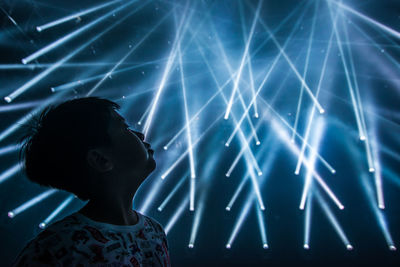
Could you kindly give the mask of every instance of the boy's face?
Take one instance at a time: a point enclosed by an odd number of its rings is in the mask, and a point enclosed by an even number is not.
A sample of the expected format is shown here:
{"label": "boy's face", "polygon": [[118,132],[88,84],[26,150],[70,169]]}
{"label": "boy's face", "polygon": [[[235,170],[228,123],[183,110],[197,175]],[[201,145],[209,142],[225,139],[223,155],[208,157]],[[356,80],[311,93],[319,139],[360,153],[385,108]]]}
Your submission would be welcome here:
{"label": "boy's face", "polygon": [[[156,168],[156,163],[153,157],[154,151],[148,143],[144,142],[144,135],[139,132],[131,130],[123,117],[115,111],[112,111],[111,116],[111,121],[108,129],[108,133],[111,139],[111,145],[109,153],[112,162],[114,166],[113,170],[117,175],[120,174],[127,177],[141,177],[145,178]],[[142,181],[136,181],[128,180],[129,185],[134,185],[139,186]]]}

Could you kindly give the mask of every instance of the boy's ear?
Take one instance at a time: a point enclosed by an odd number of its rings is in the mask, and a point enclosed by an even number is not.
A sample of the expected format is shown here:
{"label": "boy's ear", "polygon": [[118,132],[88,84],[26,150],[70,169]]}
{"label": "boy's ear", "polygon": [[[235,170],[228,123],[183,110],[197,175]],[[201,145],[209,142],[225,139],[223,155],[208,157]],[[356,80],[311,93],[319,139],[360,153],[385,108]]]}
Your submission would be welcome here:
{"label": "boy's ear", "polygon": [[114,166],[110,158],[100,151],[96,149],[92,149],[90,150],[89,150],[86,156],[87,163],[95,170],[103,173],[112,170]]}

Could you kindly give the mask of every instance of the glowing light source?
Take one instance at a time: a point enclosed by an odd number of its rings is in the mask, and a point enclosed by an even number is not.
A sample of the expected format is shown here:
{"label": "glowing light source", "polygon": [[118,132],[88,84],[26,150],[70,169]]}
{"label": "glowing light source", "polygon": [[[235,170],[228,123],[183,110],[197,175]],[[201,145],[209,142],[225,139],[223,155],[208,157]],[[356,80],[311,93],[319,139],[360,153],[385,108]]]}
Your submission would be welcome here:
{"label": "glowing light source", "polygon": [[61,212],[62,211],[71,203],[74,198],[74,195],[72,195],[68,197],[50,214],[43,222],[42,221],[39,225],[40,228],[43,229]]}
{"label": "glowing light source", "polygon": [[110,2],[109,2],[90,8],[84,10],[80,12],[75,13],[56,20],[42,25],[36,27],[36,30],[39,32],[63,23],[91,13],[111,5],[121,1],[123,0],[115,0]]}
{"label": "glowing light source", "polygon": [[122,18],[111,25],[91,39],[60,60],[55,63],[50,67],[45,70],[30,80],[10,94],[4,98],[6,102],[10,103],[12,101],[17,97],[36,84],[66,62],[92,43],[111,30],[122,22],[135,12],[137,11],[136,9],[130,12]]}
{"label": "glowing light source", "polygon": [[132,4],[134,0],[126,3],[107,13],[99,18],[88,24],[80,28],[75,31],[68,34],[54,42],[48,45],[34,53],[22,59],[22,64],[26,64],[34,60],[52,50],[58,47],[67,41],[75,37],[89,29],[100,22],[104,20],[108,17],[113,15],[116,12],[118,12],[123,9]]}
{"label": "glowing light source", "polygon": [[12,218],[25,211],[26,210],[39,203],[53,194],[58,191],[55,189],[49,189],[51,190],[46,190],[46,191],[40,194],[26,202],[14,209],[8,212],[8,216],[11,218]]}

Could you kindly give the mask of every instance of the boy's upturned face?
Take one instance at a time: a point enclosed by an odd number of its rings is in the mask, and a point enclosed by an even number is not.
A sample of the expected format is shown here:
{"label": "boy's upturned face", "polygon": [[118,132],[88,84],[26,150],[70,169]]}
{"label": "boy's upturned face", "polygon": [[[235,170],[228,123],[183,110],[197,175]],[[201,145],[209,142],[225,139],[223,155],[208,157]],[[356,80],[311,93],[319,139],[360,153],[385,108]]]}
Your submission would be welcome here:
{"label": "boy's upturned face", "polygon": [[[111,141],[111,149],[110,153],[114,166],[114,171],[120,174],[137,177],[141,177],[145,178],[156,168],[156,163],[153,157],[154,151],[148,143],[144,142],[144,136],[142,133],[134,131],[128,125],[123,117],[115,111],[112,111],[111,120],[108,131]],[[137,182],[141,183],[143,181],[132,181],[133,183]]]}

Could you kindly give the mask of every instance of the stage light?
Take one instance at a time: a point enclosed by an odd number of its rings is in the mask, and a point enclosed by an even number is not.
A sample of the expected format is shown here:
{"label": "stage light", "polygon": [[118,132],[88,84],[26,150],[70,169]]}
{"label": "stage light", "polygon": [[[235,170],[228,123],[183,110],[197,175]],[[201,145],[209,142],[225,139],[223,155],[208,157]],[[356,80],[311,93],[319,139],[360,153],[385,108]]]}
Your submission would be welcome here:
{"label": "stage light", "polygon": [[[162,180],[163,178],[164,180],[174,168],[186,157],[189,152],[188,148],[184,153],[182,153],[180,157],[161,175]],[[204,132],[193,142],[192,147],[194,148],[201,140],[207,133],[210,129],[212,129],[222,116],[221,114],[217,119],[212,122]]]}
{"label": "stage light", "polygon": [[190,248],[194,248],[194,245],[190,243],[188,246]]}
{"label": "stage light", "polygon": [[20,163],[18,163],[1,173],[0,174],[0,184],[2,183],[16,174],[22,169],[22,167]]}
{"label": "stage light", "polygon": [[46,77],[55,70],[80,52],[85,48],[105,34],[114,28],[131,15],[137,10],[134,10],[115,22],[104,30],[88,41],[60,60],[55,63],[50,67],[33,78],[4,98],[6,102],[10,103],[12,101],[17,97],[33,86]]}
{"label": "stage light", "polygon": [[39,225],[40,228],[43,229],[62,211],[70,204],[75,197],[73,196],[75,195],[71,195],[65,199],[43,222],[42,221]]}
{"label": "stage light", "polygon": [[231,249],[231,244],[227,244],[226,247],[227,249]]}
{"label": "stage light", "polygon": [[[312,24],[309,38],[308,43],[306,57],[303,73],[304,80],[306,80],[307,76],[311,51],[315,29],[315,26],[317,17],[316,13],[318,9],[319,3],[319,1],[316,1],[314,5],[314,12]],[[295,137],[295,132],[297,132],[298,121],[299,121],[301,107],[304,88],[303,83],[301,86],[300,93],[297,106],[296,113],[295,121],[293,126],[294,130],[291,137],[291,140],[294,141]]]}
{"label": "stage light", "polygon": [[350,244],[350,243],[346,235],[338,221],[326,202],[325,201],[319,193],[318,190],[315,190],[315,194],[318,201],[318,202],[325,213],[325,214],[334,228],[344,244],[345,244],[348,250],[352,250],[353,248]]}
{"label": "stage light", "polygon": [[204,207],[204,193],[203,196],[199,201],[198,208],[197,207],[196,212],[194,215],[194,219],[191,231],[190,239],[189,244],[191,244],[193,248],[197,236],[200,224],[200,221],[203,215]]}
{"label": "stage light", "polygon": [[80,12],[75,13],[56,20],[42,25],[36,27],[36,30],[39,32],[63,23],[91,13],[96,11],[114,4],[123,0],[116,0],[114,1],[109,2],[99,5],[95,6],[91,8],[86,9]]}
{"label": "stage light", "polygon": [[22,148],[21,147],[20,145],[8,145],[8,146],[0,148],[0,156],[10,153],[17,151]]}
{"label": "stage light", "polygon": [[[182,61],[182,57],[181,53],[180,44],[178,44],[178,58],[180,74],[181,81],[181,85],[183,98],[185,114],[186,128],[188,144],[189,158],[191,177],[192,179],[196,177],[194,158],[193,151],[192,140],[192,136],[191,132],[189,115],[188,108],[186,93],[185,79],[184,74],[184,70]],[[194,188],[195,184],[193,179],[193,181],[191,181],[191,199],[190,204],[191,210],[194,210]]]}
{"label": "stage light", "polygon": [[360,180],[365,193],[368,199],[368,201],[369,205],[373,212],[384,237],[389,248],[395,246],[391,235],[387,224],[385,216],[382,209],[384,207],[380,207],[376,205],[375,194],[372,185],[367,181],[371,179],[365,173],[361,175],[360,176]]}
{"label": "stage light", "polygon": [[261,239],[263,244],[263,248],[266,249],[268,248],[267,241],[266,229],[264,221],[265,221],[263,214],[263,212],[259,209],[256,208],[256,210],[258,221],[260,231]]}
{"label": "stage light", "polygon": [[184,211],[189,202],[189,197],[185,197],[185,198],[180,204],[178,208],[170,219],[166,225],[164,229],[166,234],[168,235],[168,234],[177,221]]}
{"label": "stage light", "polygon": [[286,60],[292,70],[301,83],[312,100],[315,104],[321,114],[325,112],[324,110],[314,95],[304,79],[299,73],[297,69],[293,63],[287,55],[283,48],[276,39],[274,35],[264,21],[263,21],[260,17],[259,22],[270,36],[272,40],[279,50],[280,52]]}
{"label": "stage light", "polygon": [[177,53],[178,45],[185,34],[192,14],[194,14],[191,12],[188,17],[186,13],[187,11],[187,5],[181,19],[181,20],[177,29],[173,44],[169,54],[168,59],[163,72],[162,77],[159,84],[156,95],[151,104],[151,107],[143,128],[143,132],[145,136],[148,136],[148,132],[151,126],[156,109],[162,93],[165,88],[165,85],[170,74],[171,70],[174,65],[175,58]]}
{"label": "stage light", "polygon": [[[300,153],[299,148],[293,144],[290,140],[290,138],[285,130],[278,124],[276,120],[272,120],[271,123],[272,127],[275,129],[278,134],[277,136],[289,147],[291,151],[297,155],[301,154]],[[313,171],[313,176],[329,196],[335,203],[338,207],[340,209],[344,209],[344,207],[337,197],[336,196],[322,178],[316,171]],[[303,160],[305,166],[308,168],[312,168],[307,160]]]}
{"label": "stage light", "polygon": [[103,75],[102,79],[98,82],[96,84],[92,89],[90,89],[86,96],[89,96],[93,94],[101,85],[106,79],[112,76],[117,68],[140,46],[142,45],[142,44],[156,29],[169,17],[170,13],[167,13],[166,15],[157,22],[155,26],[154,26],[149,30],[146,33],[140,40],[140,41],[135,42],[135,46],[131,47],[129,51],[129,52],[125,54],[125,56],[120,59],[107,73]]}
{"label": "stage light", "polygon": [[[301,199],[300,206],[299,208],[303,211],[308,193],[309,192],[312,180],[312,176],[315,169],[316,156],[314,152],[312,151],[309,156],[308,161],[311,167],[307,169],[307,173],[306,175],[305,182]],[[319,146],[319,144],[321,140],[324,129],[324,121],[320,118],[317,119],[316,125],[314,129],[314,134],[313,139],[312,137],[313,142],[312,146],[317,150]]]}
{"label": "stage light", "polygon": [[251,42],[252,41],[255,28],[259,15],[262,4],[262,1],[259,1],[258,4],[257,9],[255,13],[250,31],[241,60],[241,62],[234,81],[234,85],[232,91],[227,107],[224,117],[224,119],[228,119],[232,106],[235,95],[238,89],[239,83],[242,73],[243,68],[245,64]]}
{"label": "stage light", "polygon": [[133,0],[120,6],[116,8],[90,23],[66,35],[54,42],[50,44],[30,55],[29,56],[22,59],[22,64],[26,64],[49,52],[50,51],[60,46],[69,40],[75,37],[96,25],[100,22],[113,15],[113,14],[122,10],[137,1]]}
{"label": "stage light", "polygon": [[8,212],[8,216],[11,218],[12,218],[25,211],[26,210],[39,203],[50,196],[58,191],[59,190],[54,189],[50,189],[38,195],[26,202],[19,206]]}
{"label": "stage light", "polygon": [[341,1],[339,2],[331,0],[328,0],[333,3],[334,3],[340,7],[342,9],[348,11],[367,22],[375,26],[393,36],[397,38],[400,38],[400,33],[389,27],[369,17],[342,3]]}
{"label": "stage light", "polygon": [[304,246],[304,249],[309,250],[310,248],[308,244],[304,244],[303,248]]}

